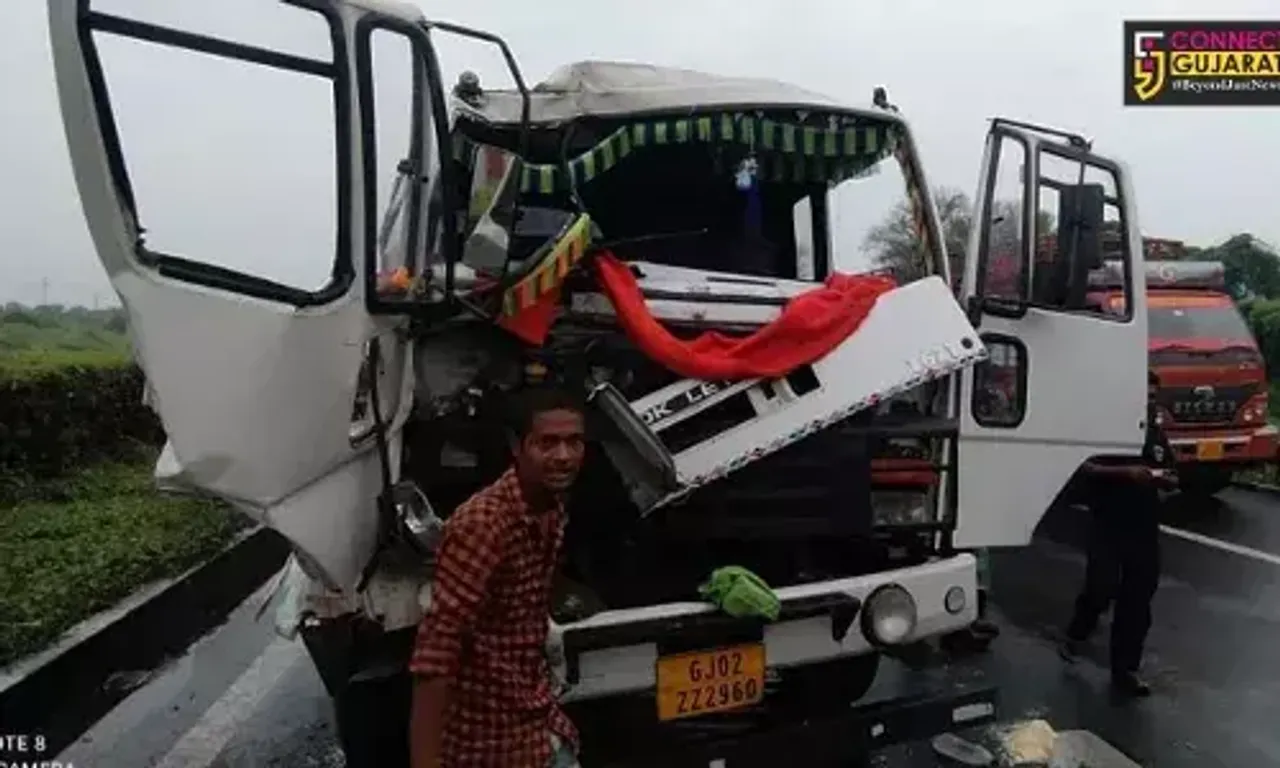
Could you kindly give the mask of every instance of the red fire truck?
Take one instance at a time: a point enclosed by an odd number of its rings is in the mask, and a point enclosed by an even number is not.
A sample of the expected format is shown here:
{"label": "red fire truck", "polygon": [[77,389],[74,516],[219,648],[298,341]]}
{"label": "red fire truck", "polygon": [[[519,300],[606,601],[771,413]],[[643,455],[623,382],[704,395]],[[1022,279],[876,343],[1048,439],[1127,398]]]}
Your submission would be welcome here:
{"label": "red fire truck", "polygon": [[[1149,364],[1160,379],[1159,416],[1176,453],[1183,492],[1212,495],[1227,485],[1235,471],[1276,460],[1278,431],[1268,423],[1268,384],[1264,362],[1257,344],[1226,287],[1224,266],[1217,262],[1151,260],[1146,265],[1149,336]],[[1122,277],[1118,261],[1108,261],[1092,277],[1090,299],[1108,311],[1123,311]],[[1180,252],[1178,241],[1144,240],[1144,249],[1153,254]]]}
{"label": "red fire truck", "polygon": [[[1149,365],[1160,378],[1159,415],[1177,455],[1183,492],[1210,496],[1227,486],[1236,471],[1277,461],[1277,429],[1268,423],[1268,381],[1264,361],[1255,339],[1227,289],[1224,265],[1217,262],[1185,261],[1186,247],[1180,240],[1144,237],[1149,331]],[[1108,259],[1091,277],[1090,301],[1105,311],[1124,312],[1120,261]],[[1011,296],[1017,294],[1016,260],[994,258],[987,280],[1007,285]],[[1052,235],[1038,239],[1037,263],[1049,261],[1056,249]],[[1103,254],[1114,255],[1120,251],[1119,231],[1104,233]],[[963,265],[963,255],[953,253],[952,270],[957,281]]]}

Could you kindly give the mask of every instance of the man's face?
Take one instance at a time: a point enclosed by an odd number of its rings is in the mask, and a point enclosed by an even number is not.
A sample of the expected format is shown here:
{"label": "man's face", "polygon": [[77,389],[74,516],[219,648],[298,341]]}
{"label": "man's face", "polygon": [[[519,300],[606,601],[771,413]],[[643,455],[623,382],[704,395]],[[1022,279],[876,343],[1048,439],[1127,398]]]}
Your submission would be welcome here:
{"label": "man's face", "polygon": [[572,410],[550,410],[535,415],[528,433],[521,443],[516,457],[520,474],[525,480],[542,486],[553,493],[559,494],[568,490],[575,480],[581,468],[585,451],[585,429],[582,415]]}

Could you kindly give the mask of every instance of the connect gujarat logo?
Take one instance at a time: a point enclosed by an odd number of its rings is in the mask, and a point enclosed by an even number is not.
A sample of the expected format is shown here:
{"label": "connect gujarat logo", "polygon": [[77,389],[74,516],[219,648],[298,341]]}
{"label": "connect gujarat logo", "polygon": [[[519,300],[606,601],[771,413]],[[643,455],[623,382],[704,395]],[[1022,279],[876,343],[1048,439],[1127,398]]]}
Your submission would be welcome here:
{"label": "connect gujarat logo", "polygon": [[1164,31],[1140,31],[1133,34],[1132,88],[1137,97],[1145,102],[1156,96],[1164,87],[1166,80],[1166,53],[1158,47],[1165,37]]}
{"label": "connect gujarat logo", "polygon": [[1126,104],[1280,104],[1280,22],[1180,22],[1125,22],[1126,84]]}

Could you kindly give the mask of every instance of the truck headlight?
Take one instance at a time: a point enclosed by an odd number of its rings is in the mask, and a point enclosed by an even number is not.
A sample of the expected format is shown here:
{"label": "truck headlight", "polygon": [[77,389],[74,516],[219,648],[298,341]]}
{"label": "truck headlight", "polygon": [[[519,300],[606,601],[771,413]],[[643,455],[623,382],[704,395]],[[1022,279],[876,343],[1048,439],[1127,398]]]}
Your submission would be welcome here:
{"label": "truck headlight", "polygon": [[874,643],[885,645],[893,645],[901,643],[910,637],[916,626],[918,615],[916,603],[909,592],[901,586],[894,584],[889,584],[878,588],[868,597],[863,607],[861,619],[861,627],[865,636]]}
{"label": "truck headlight", "polygon": [[872,499],[872,524],[876,527],[918,525],[933,522],[925,503],[926,496],[919,493],[875,492]]}
{"label": "truck headlight", "polygon": [[1266,421],[1268,406],[1266,397],[1262,396],[1250,400],[1241,411],[1241,418],[1246,424],[1263,423]]}

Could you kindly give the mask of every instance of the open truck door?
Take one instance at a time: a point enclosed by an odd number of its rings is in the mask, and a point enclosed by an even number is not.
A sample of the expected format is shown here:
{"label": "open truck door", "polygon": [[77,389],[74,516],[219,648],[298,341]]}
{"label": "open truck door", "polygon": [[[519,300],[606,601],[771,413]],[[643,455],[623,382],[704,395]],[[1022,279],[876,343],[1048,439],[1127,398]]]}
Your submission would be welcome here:
{"label": "open truck door", "polygon": [[[399,432],[412,402],[412,348],[402,331],[407,316],[382,310],[375,287],[379,275],[434,252],[454,225],[426,200],[443,185],[438,151],[448,130],[439,79],[427,29],[409,6],[350,4],[337,0],[255,2],[247,13],[224,7],[243,3],[145,5],[165,19],[128,18],[103,11],[107,0],[49,0],[49,21],[60,106],[78,191],[94,246],[128,314],[135,355],[148,380],[148,401],[158,413],[169,440],[156,471],[163,483],[219,496],[288,538],[307,572],[333,589],[350,589],[360,581],[388,527],[385,512],[399,462]],[[281,139],[280,145],[254,147],[254,172],[229,190],[185,174],[183,149],[230,158],[243,148],[219,117],[185,122],[182,115],[218,98],[253,102],[258,132]],[[302,242],[295,264],[320,267],[317,284],[263,277],[290,257],[278,250]],[[247,215],[228,210],[235,196],[250,197],[265,184],[280,191]],[[175,198],[185,198],[201,226],[163,221]],[[317,163],[272,169],[273,156],[318,149]],[[296,211],[319,185],[327,203],[309,214]],[[204,32],[225,29],[239,17],[247,33],[239,39]],[[121,103],[148,99],[144,115],[121,114]],[[385,83],[403,86],[386,101],[372,94]],[[306,246],[308,232],[329,237],[323,248]],[[267,27],[278,34],[279,44],[257,45]],[[218,85],[199,78],[212,72],[231,73]],[[300,111],[298,98],[315,97],[315,111]],[[168,163],[167,183],[156,184],[155,170]],[[317,33],[312,46],[296,45],[307,30]],[[308,143],[318,127],[332,138]]]}
{"label": "open truck door", "polygon": [[[1028,544],[1039,521],[1085,460],[1100,455],[1139,455],[1145,430],[1147,317],[1140,234],[1130,177],[1123,163],[1096,155],[1083,137],[997,118],[988,133],[960,294],[990,358],[960,375],[959,520],[954,542],[960,547],[1013,546]],[[1101,238],[1106,229],[1119,232],[1124,270],[1124,310],[1112,313],[1088,304],[1088,273],[1101,267]]]}

